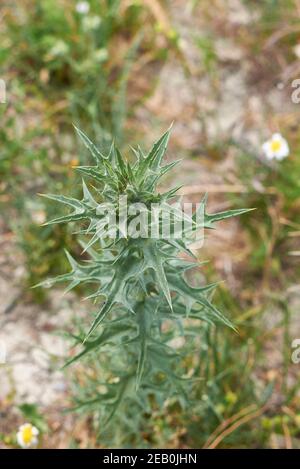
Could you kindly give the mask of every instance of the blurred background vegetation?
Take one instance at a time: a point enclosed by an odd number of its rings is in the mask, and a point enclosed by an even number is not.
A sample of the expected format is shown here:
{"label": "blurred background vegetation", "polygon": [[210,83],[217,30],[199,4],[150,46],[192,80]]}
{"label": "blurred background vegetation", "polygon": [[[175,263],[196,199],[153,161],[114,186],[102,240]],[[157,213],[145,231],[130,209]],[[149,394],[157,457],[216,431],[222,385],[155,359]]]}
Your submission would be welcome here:
{"label": "blurred background vegetation", "polygon": [[[61,412],[69,403],[74,390],[90,395],[98,388],[99,364],[87,364],[88,372],[79,367],[67,377],[72,384],[64,388],[58,400],[50,398],[46,403],[36,394],[19,389],[15,373],[19,357],[16,343],[8,344],[13,361],[0,366],[0,372],[9,383],[7,387],[0,381],[0,438],[3,446],[13,447],[15,429],[25,418],[41,428],[44,447],[134,446],[139,447],[300,447],[299,366],[291,362],[292,341],[300,336],[299,240],[300,236],[300,106],[291,101],[292,81],[300,76],[300,0],[189,0],[91,0],[77,3],[69,0],[25,0],[1,2],[0,44],[0,78],[6,80],[7,102],[0,105],[1,126],[0,167],[0,267],[1,323],[6,338],[13,322],[14,334],[22,340],[24,314],[27,328],[36,329],[35,346],[41,348],[43,334],[61,327],[59,311],[63,300],[72,314],[80,310],[83,317],[86,306],[74,295],[61,300],[61,293],[29,288],[34,284],[68,269],[64,247],[77,258],[82,250],[65,226],[40,226],[45,220],[53,218],[55,205],[37,196],[38,192],[76,194],[80,182],[71,167],[88,161],[89,157],[76,139],[72,124],[78,125],[104,150],[114,139],[125,154],[130,155],[129,145],[141,144],[145,148],[175,120],[168,158],[184,160],[174,177],[184,184],[183,197],[195,201],[208,191],[211,210],[255,206],[256,211],[240,219],[224,223],[216,233],[210,233],[198,256],[212,261],[204,267],[207,280],[223,280],[215,299],[219,306],[238,326],[239,336],[221,327],[191,325],[192,341],[184,369],[197,368],[200,378],[197,390],[197,405],[190,409],[177,400],[143,409],[138,402],[127,402],[124,409],[118,411],[118,431],[108,430],[99,438],[101,423],[95,404],[95,415],[73,414],[66,419]],[[275,132],[279,132],[288,140],[291,152],[288,158],[278,164],[264,160],[260,146]],[[43,378],[47,387],[58,367],[54,350]],[[47,319],[41,325],[36,321],[42,313]],[[31,360],[26,349],[20,360]],[[114,352],[107,350],[108,362]]]}

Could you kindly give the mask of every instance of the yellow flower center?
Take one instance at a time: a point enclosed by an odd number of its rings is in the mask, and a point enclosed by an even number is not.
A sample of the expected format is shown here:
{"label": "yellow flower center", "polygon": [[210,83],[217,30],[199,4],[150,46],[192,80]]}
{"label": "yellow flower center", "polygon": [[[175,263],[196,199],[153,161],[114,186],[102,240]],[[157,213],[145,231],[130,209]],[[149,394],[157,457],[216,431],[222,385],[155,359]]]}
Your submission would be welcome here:
{"label": "yellow flower center", "polygon": [[30,444],[33,438],[32,426],[30,425],[28,425],[23,429],[22,434],[23,440],[25,444]]}
{"label": "yellow flower center", "polygon": [[272,152],[276,152],[280,150],[282,143],[278,140],[273,140],[271,143],[271,148]]}

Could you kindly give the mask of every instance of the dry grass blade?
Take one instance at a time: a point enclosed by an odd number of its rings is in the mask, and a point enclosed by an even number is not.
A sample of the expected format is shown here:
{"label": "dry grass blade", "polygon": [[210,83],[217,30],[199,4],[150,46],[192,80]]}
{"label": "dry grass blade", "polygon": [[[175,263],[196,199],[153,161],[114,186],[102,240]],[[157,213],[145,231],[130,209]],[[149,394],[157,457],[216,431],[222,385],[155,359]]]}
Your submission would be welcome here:
{"label": "dry grass blade", "polygon": [[203,447],[204,448],[208,448],[211,443],[219,433],[229,425],[244,415],[255,410],[257,406],[253,405],[251,405],[243,409],[229,418],[223,421],[214,431],[209,437]]}
{"label": "dry grass blade", "polygon": [[161,4],[156,0],[145,0],[144,2],[152,13],[157,22],[161,25],[164,30],[169,31],[170,29],[170,23],[168,19],[167,13],[164,10]]}
{"label": "dry grass blade", "polygon": [[286,449],[292,449],[292,441],[289,429],[286,423],[284,422],[282,422],[282,426],[285,440]]}
{"label": "dry grass blade", "polygon": [[[267,407],[267,404],[261,408],[257,410],[253,411],[250,410],[251,407],[253,408],[253,406],[249,406],[250,407],[244,409],[234,416],[229,419],[225,421],[216,429],[215,434],[217,434],[220,430],[228,425],[228,423],[234,422],[230,426],[226,428],[210,443],[204,445],[204,448],[210,449],[214,449],[220,444],[222,440],[242,425],[258,417],[263,414]],[[241,417],[245,412],[247,414]],[[210,442],[212,438],[210,436],[209,440]],[[238,418],[238,420],[235,419]]]}

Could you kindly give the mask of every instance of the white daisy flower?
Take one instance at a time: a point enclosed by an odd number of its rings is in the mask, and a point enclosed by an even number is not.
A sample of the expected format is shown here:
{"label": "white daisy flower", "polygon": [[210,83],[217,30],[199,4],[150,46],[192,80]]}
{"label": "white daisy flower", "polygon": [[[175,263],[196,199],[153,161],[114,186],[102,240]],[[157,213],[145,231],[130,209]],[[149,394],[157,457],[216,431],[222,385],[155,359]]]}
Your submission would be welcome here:
{"label": "white daisy flower", "polygon": [[35,427],[29,423],[25,423],[19,427],[19,429],[17,433],[17,441],[19,445],[23,448],[28,448],[36,446],[38,444],[38,440],[39,430]]}
{"label": "white daisy flower", "polygon": [[287,157],[290,154],[288,142],[284,139],[280,133],[274,133],[271,138],[262,145],[262,149],[267,159],[270,160],[276,159],[276,160],[280,161]]}
{"label": "white daisy flower", "polygon": [[85,15],[83,14],[85,14],[89,13],[90,9],[90,6],[88,2],[87,1],[77,2],[75,9],[76,8],[77,13]]}

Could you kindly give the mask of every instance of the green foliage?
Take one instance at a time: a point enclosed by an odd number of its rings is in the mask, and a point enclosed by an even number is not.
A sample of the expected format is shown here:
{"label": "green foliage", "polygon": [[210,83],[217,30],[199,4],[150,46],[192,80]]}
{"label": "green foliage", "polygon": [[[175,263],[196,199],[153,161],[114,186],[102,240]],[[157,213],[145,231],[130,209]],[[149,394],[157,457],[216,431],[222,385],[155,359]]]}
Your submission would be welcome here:
{"label": "green foliage", "polygon": [[[243,194],[231,196],[237,206],[244,204],[257,207],[257,215],[254,220],[247,215],[242,218],[242,223],[249,232],[252,245],[250,260],[247,277],[254,273],[259,279],[263,273],[265,280],[278,282],[282,285],[287,286],[287,282],[292,283],[298,281],[299,273],[299,263],[293,253],[298,252],[300,220],[299,202],[300,190],[300,184],[298,176],[300,168],[299,160],[300,146],[298,138],[289,140],[292,149],[291,154],[283,161],[279,163],[269,163],[257,157],[255,153],[251,154],[241,149],[236,170],[238,177],[247,189]],[[289,276],[282,275],[288,268]]]}
{"label": "green foliage", "polygon": [[[184,402],[189,402],[189,389],[196,377],[181,376],[183,355],[169,345],[176,336],[174,325],[184,334],[183,323],[187,319],[202,323],[226,325],[235,330],[231,322],[211,303],[211,294],[216,284],[194,287],[188,281],[186,272],[198,265],[196,261],[190,262],[179,257],[180,253],[190,253],[189,246],[199,228],[213,228],[214,222],[247,212],[241,209],[211,215],[206,213],[206,196],[197,210],[203,209],[204,217],[199,221],[195,213],[191,218],[191,227],[183,229],[182,236],[179,240],[161,236],[157,238],[130,235],[130,224],[134,217],[129,215],[126,227],[119,223],[121,219],[120,197],[127,197],[128,203],[141,203],[148,208],[154,203],[162,207],[157,222],[159,227],[163,226],[165,214],[172,215],[171,224],[175,224],[178,208],[169,202],[176,196],[177,188],[160,194],[155,191],[160,178],[175,164],[162,165],[162,161],[169,139],[170,129],[155,143],[148,154],[144,155],[141,149],[134,150],[136,160],[134,164],[127,163],[113,144],[108,155],[103,155],[84,133],[76,128],[78,135],[94,157],[95,166],[78,166],[78,171],[92,181],[89,189],[84,179],[82,200],[60,195],[48,195],[44,196],[68,207],[72,211],[48,222],[47,225],[78,222],[82,223],[80,234],[89,237],[82,244],[90,259],[80,264],[67,253],[72,271],[46,282],[47,286],[57,282],[69,282],[68,290],[80,284],[92,284],[94,292],[88,297],[100,304],[87,332],[81,331],[72,337],[81,350],[66,363],[69,365],[88,355],[92,357],[110,345],[114,351],[110,358],[105,360],[110,378],[101,384],[106,387],[103,394],[98,392],[90,399],[85,398],[78,401],[76,408],[90,408],[102,405],[106,414],[105,422],[110,421],[125,397],[135,400],[137,405],[144,406],[149,394],[154,395],[156,400],[163,402],[168,396],[179,395]],[[106,204],[118,214],[114,223],[108,227],[115,230],[116,237],[110,238],[104,230],[108,220],[100,209]],[[173,326],[165,330],[166,322]],[[144,392],[135,395],[140,387]]]}
{"label": "green foliage", "polygon": [[[26,83],[27,92],[34,97],[43,97],[52,107],[47,111],[55,116],[63,126],[67,126],[71,119],[85,124],[93,122],[89,132],[98,139],[98,143],[104,146],[109,140],[112,133],[120,145],[122,141],[124,120],[128,114],[127,101],[127,88],[134,62],[141,56],[149,54],[153,62],[161,62],[162,57],[168,53],[168,36],[161,31],[158,35],[153,26],[151,10],[140,2],[126,2],[126,5],[118,0],[89,1],[89,12],[82,14],[76,11],[76,2],[66,2],[58,0],[31,1],[26,0],[10,9],[5,10],[6,34],[10,39],[3,42],[3,63],[5,69],[13,69],[17,63],[19,76],[22,83]],[[11,39],[18,47],[11,49]],[[135,102],[130,102],[130,109],[140,97],[139,93]]]}
{"label": "green foliage", "polygon": [[[27,284],[32,285],[42,278],[65,271],[63,249],[68,246],[72,253],[76,248],[70,244],[69,234],[64,227],[46,228],[41,231],[33,218],[36,192],[43,192],[45,187],[54,192],[61,190],[62,180],[66,189],[66,179],[70,187],[76,186],[76,179],[70,173],[70,166],[87,163],[86,154],[79,163],[74,158],[77,142],[69,136],[73,131],[70,122],[75,121],[84,125],[102,148],[106,148],[110,143],[112,133],[120,146],[131,126],[127,124],[135,108],[154,88],[155,78],[151,72],[154,63],[155,70],[163,64],[169,50],[176,48],[168,37],[167,31],[156,31],[151,7],[140,2],[100,1],[89,0],[89,12],[81,15],[76,9],[77,2],[60,0],[25,0],[5,5],[0,30],[1,50],[0,54],[1,78],[6,78],[8,99],[6,104],[1,104],[0,115],[2,124],[0,134],[2,144],[0,150],[0,206],[5,212],[7,223],[15,219],[14,227],[26,262]],[[40,201],[39,208],[46,216],[52,217],[48,202]],[[147,75],[147,86],[142,79],[141,89],[137,86],[143,73]],[[134,80],[134,91],[129,97],[128,88]],[[143,66],[137,66],[140,59]]]}
{"label": "green foliage", "polygon": [[26,403],[19,405],[19,410],[20,410],[25,420],[30,423],[36,427],[41,431],[39,432],[45,433],[48,431],[48,427],[47,423],[35,404],[31,404]]}

